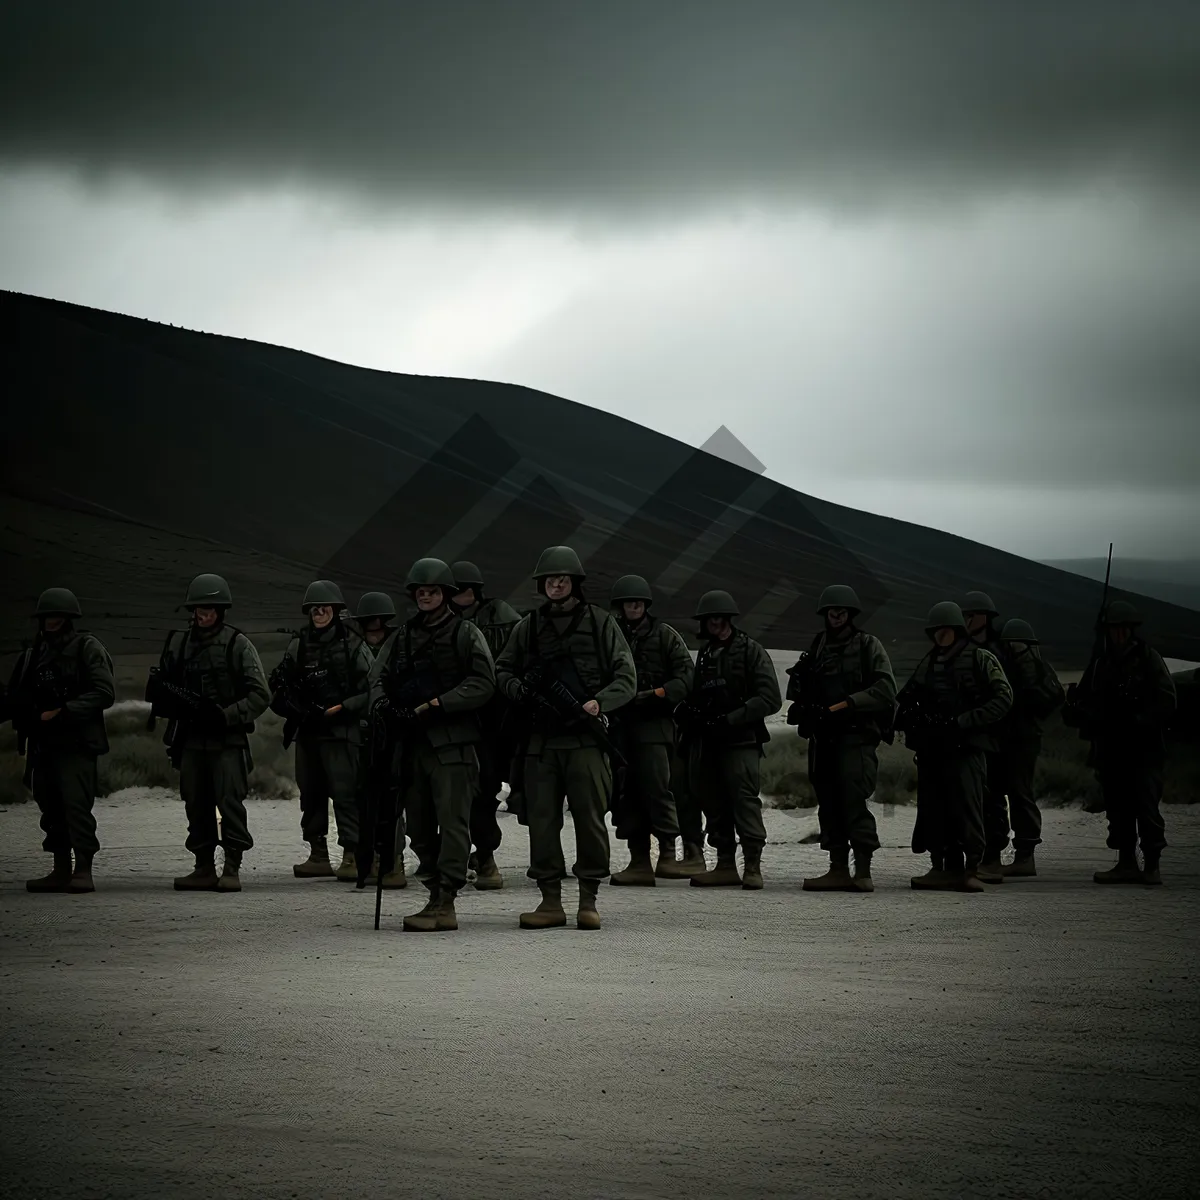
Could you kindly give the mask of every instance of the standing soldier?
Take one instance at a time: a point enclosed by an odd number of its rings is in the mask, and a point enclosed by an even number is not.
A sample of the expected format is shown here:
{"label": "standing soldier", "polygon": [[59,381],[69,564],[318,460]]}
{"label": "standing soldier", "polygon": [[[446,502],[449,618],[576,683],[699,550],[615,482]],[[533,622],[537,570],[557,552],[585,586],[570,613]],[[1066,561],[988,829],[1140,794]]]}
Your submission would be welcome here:
{"label": "standing soldier", "polygon": [[[760,793],[760,760],[769,737],[764,719],[778,711],[782,702],[775,668],[764,648],[732,623],[740,611],[729,592],[714,590],[702,595],[695,612],[704,641],[696,662],[691,693],[676,712],[681,724],[681,754],[686,760],[686,787],[701,800],[710,842],[717,851],[717,867],[691,876],[691,886],[741,886],[748,890],[762,889],[761,858],[766,839]],[[743,874],[737,872],[736,845],[740,840],[743,856]]]}
{"label": "standing soldier", "polygon": [[1040,753],[1043,721],[1063,703],[1063,689],[1054,671],[1042,657],[1034,630],[1027,622],[1016,618],[1006,621],[1001,632],[1001,662],[1013,692],[1013,707],[1001,730],[1002,744],[1000,759],[1004,771],[1003,790],[1007,795],[1015,860],[1003,867],[1005,878],[1036,877],[1035,847],[1039,844],[1042,820],[1034,791],[1034,774]]}
{"label": "standing soldier", "polygon": [[[297,877],[335,876],[342,881],[357,881],[356,847],[358,842],[358,792],[363,720],[367,709],[368,679],[373,659],[363,640],[341,620],[346,606],[340,587],[326,579],[310,583],[301,606],[309,621],[305,629],[293,636],[273,677],[273,709],[296,723],[296,780],[299,788],[302,836],[311,848],[308,859],[292,868]],[[332,870],[327,845],[329,806],[332,799],[342,860],[336,871]]]}
{"label": "standing soldier", "polygon": [[[673,879],[689,877],[696,871],[681,866],[674,853],[680,829],[669,781],[676,734],[671,714],[692,689],[693,662],[684,640],[672,627],[659,621],[648,612],[654,598],[644,578],[630,574],[616,581],[609,600],[633,656],[637,674],[635,698],[618,715],[626,764],[621,793],[613,807],[617,836],[627,841],[631,857],[628,868],[611,876],[611,884],[654,886],[656,878]],[[656,869],[650,862],[651,833],[658,841],[659,855]]]}
{"label": "standing soldier", "polygon": [[560,885],[567,872],[561,841],[564,793],[572,813],[578,858],[572,869],[579,880],[578,929],[600,929],[596,902],[600,881],[610,874],[610,845],[605,816],[611,797],[612,775],[611,748],[602,714],[612,713],[631,701],[636,690],[636,670],[631,652],[612,614],[586,600],[581,588],[586,575],[576,552],[568,546],[555,546],[543,551],[533,575],[547,602],[520,619],[497,663],[498,682],[507,699],[528,713],[532,727],[522,757],[531,857],[529,876],[537,881],[543,899],[535,911],[520,914],[520,927],[534,930],[566,925]]}
{"label": "standing soldier", "polygon": [[[156,714],[170,718],[165,737],[171,760],[180,772],[180,791],[189,825],[186,847],[195,857],[194,870],[174,880],[175,890],[241,891],[239,873],[243,853],[253,847],[245,806],[252,764],[248,736],[270,699],[259,655],[247,637],[224,620],[232,602],[229,586],[220,575],[200,574],[190,583],[183,606],[192,614],[188,631],[168,634],[157,670],[152,671],[146,694]],[[225,855],[221,876],[216,876],[215,857],[218,836]]]}
{"label": "standing soldier", "polygon": [[413,564],[405,584],[419,612],[391,635],[376,659],[371,675],[371,704],[379,704],[396,739],[400,791],[418,864],[417,877],[430,893],[425,907],[403,920],[404,930],[424,932],[457,930],[455,897],[465,884],[470,843],[470,807],[478,786],[479,727],[475,714],[491,699],[495,688],[494,666],[483,633],[457,615],[449,603],[456,584],[449,565],[439,559],[423,558]]}
{"label": "standing soldier", "polygon": [[[503,888],[503,877],[496,864],[494,856],[501,843],[502,835],[497,816],[499,793],[509,771],[512,749],[502,736],[504,702],[498,691],[488,704],[477,712],[482,737],[477,747],[479,756],[479,788],[471,809],[471,841],[474,849],[469,866],[475,873],[473,885],[478,891]],[[506,601],[485,596],[482,573],[474,563],[459,560],[451,566],[456,592],[451,603],[458,613],[482,632],[494,661],[498,658],[520,616]]]}
{"label": "standing soldier", "polygon": [[[1167,843],[1160,807],[1164,784],[1166,749],[1165,730],[1176,708],[1175,685],[1160,655],[1136,632],[1142,620],[1131,604],[1118,600],[1108,605],[1104,618],[1104,651],[1090,663],[1078,686],[1072,720],[1092,742],[1092,758],[1102,791],[1108,823],[1108,847],[1118,852],[1118,861],[1111,870],[1095,872],[1094,881],[1103,884],[1161,884],[1160,855]],[[1139,839],[1143,857],[1143,869],[1139,870],[1137,856]]]}
{"label": "standing soldier", "polygon": [[[805,890],[874,891],[870,868],[873,854],[880,848],[875,820],[867,804],[875,789],[878,771],[877,746],[885,736],[890,738],[895,706],[896,685],[888,655],[879,639],[858,629],[853,620],[863,610],[856,594],[848,585],[831,585],[822,592],[817,611],[826,625],[793,675],[793,684],[799,684],[800,734],[807,737],[809,776],[817,796],[822,849],[829,853],[830,865],[826,874],[803,881]],[[854,851],[854,875],[849,872],[849,854]]]}
{"label": "standing soldier", "polygon": [[930,853],[932,870],[911,880],[913,889],[983,892],[977,870],[985,848],[983,805],[987,751],[997,748],[995,729],[1012,705],[1012,692],[997,657],[970,640],[962,611],[954,602],[939,602],[929,612],[926,631],[934,644],[900,694],[896,727],[905,731],[907,745],[916,752],[918,771],[918,809],[912,843],[914,853]]}
{"label": "standing soldier", "polygon": [[[392,632],[392,624],[397,616],[394,603],[388,594],[374,591],[362,594],[354,615],[368,651],[374,660]],[[395,810],[397,814],[393,869],[384,876],[383,885],[384,889],[404,889],[407,885],[404,864],[406,832],[402,806],[397,804]],[[362,790],[365,786],[365,756],[360,751],[360,831],[362,813],[364,809]],[[366,885],[374,885],[379,864],[377,855],[366,881]],[[359,724],[365,738],[367,723],[365,717]]]}
{"label": "standing soldier", "polygon": [[[1001,859],[1002,852],[1007,847],[1010,823],[1006,790],[1009,771],[1004,752],[1005,742],[1004,729],[998,728],[994,731],[997,749],[985,751],[986,773],[983,804],[985,839],[985,850],[977,875],[984,883],[999,884],[1004,882],[1005,874]],[[971,641],[989,652],[1004,666],[1004,647],[995,624],[999,614],[990,596],[982,591],[967,592],[961,607]]]}
{"label": "standing soldier", "polygon": [[7,690],[5,719],[11,719],[27,759],[25,782],[31,787],[42,818],[43,850],[53,855],[53,868],[47,876],[26,882],[28,892],[94,892],[91,869],[94,855],[99,849],[93,810],[97,787],[97,758],[109,749],[102,713],[114,703],[113,667],[107,651],[94,635],[74,629],[74,621],[83,617],[79,602],[71,590],[55,587],[42,592],[34,609],[39,628],[33,644],[20,655]]}

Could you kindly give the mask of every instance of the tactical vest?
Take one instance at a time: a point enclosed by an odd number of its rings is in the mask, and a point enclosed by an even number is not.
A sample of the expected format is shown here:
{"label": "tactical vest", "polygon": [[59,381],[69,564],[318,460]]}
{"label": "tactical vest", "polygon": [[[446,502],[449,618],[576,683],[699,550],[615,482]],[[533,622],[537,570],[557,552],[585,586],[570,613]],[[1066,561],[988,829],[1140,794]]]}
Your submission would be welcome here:
{"label": "tactical vest", "polygon": [[752,693],[749,660],[749,636],[740,630],[735,630],[730,640],[715,647],[707,640],[698,653],[693,680],[692,699],[701,702],[704,696],[719,690],[727,696],[732,708],[745,703]]}
{"label": "tactical vest", "polygon": [[870,681],[869,665],[870,647],[867,635],[856,629],[850,637],[842,640],[833,639],[824,634],[818,635],[810,651],[816,658],[815,676],[820,692],[819,699],[831,706],[844,700],[851,694],[867,687]]}
{"label": "tactical vest", "polygon": [[988,697],[986,676],[979,662],[978,652],[984,648],[967,639],[949,659],[940,659],[936,651],[929,652],[925,661],[926,677],[936,696],[939,709],[948,715],[956,716],[979,707],[985,703]]}
{"label": "tactical vest", "polygon": [[337,705],[356,692],[352,666],[359,638],[339,621],[336,631],[331,634],[326,631],[316,631],[310,626],[299,633],[296,663],[304,680],[305,694],[329,708]]}
{"label": "tactical vest", "polygon": [[612,665],[605,655],[601,631],[606,613],[593,603],[580,603],[564,623],[561,617],[549,617],[549,604],[529,614],[529,658],[541,661],[580,700],[593,697],[612,680]]}
{"label": "tactical vest", "polygon": [[65,640],[39,637],[28,651],[28,679],[22,678],[23,685],[35,698],[61,696],[65,700],[73,699],[83,692],[85,683],[82,653],[85,638],[92,636],[82,631],[72,631]]}
{"label": "tactical vest", "polygon": [[408,621],[398,630],[386,671],[397,686],[414,681],[422,695],[429,697],[442,695],[462,683],[469,671],[469,652],[464,648],[465,624],[461,618],[453,616],[431,631],[422,625]]}
{"label": "tactical vest", "polygon": [[497,619],[496,612],[497,601],[493,599],[486,599],[476,606],[474,612],[468,615],[463,613],[462,619],[475,625],[483,634],[493,658],[497,657],[504,648],[516,620],[502,622]]}
{"label": "tactical vest", "polygon": [[[89,682],[82,652],[88,640],[96,640],[86,631],[72,630],[64,639],[39,635],[31,647],[26,648],[16,670],[13,701],[28,702],[38,713],[59,707],[83,694]],[[109,747],[102,713],[97,712],[82,721],[57,719],[47,724],[34,720],[32,729],[18,732],[18,744],[23,745],[26,735],[40,747],[50,751],[77,749],[102,754]]]}
{"label": "tactical vest", "polygon": [[646,691],[663,686],[669,677],[667,660],[664,653],[664,637],[662,629],[654,617],[647,617],[645,625],[635,630],[627,630],[622,622],[622,629],[632,652],[637,674],[637,691]]}
{"label": "tactical vest", "polygon": [[[225,708],[237,703],[246,693],[235,656],[237,637],[246,635],[234,627],[222,623],[210,634],[194,637],[192,629],[182,633],[174,631],[168,635],[162,658],[170,676],[179,680],[182,685]],[[255,726],[251,724],[239,728],[244,732],[251,732]],[[177,636],[179,640],[172,654],[171,642]]]}

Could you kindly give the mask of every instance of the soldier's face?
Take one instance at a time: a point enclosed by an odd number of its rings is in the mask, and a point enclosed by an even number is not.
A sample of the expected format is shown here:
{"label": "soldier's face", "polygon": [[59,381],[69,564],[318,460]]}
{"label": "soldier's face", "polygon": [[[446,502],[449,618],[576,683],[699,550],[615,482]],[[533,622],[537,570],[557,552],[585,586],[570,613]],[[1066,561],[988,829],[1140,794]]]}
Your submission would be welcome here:
{"label": "soldier's face", "polygon": [[216,624],[218,616],[218,609],[210,607],[199,607],[194,610],[195,623],[201,628],[210,628]]}
{"label": "soldier's face", "polygon": [[443,589],[438,586],[428,586],[422,585],[415,589],[414,598],[418,608],[421,612],[432,612],[442,607],[444,603],[444,596]]}
{"label": "soldier's face", "polygon": [[333,619],[334,615],[334,608],[330,605],[316,605],[310,611],[310,618],[314,627],[318,629],[323,629],[329,626]]}
{"label": "soldier's face", "polygon": [[958,631],[953,627],[941,627],[934,631],[934,640],[936,645],[941,648],[948,648],[954,644],[958,636]]}
{"label": "soldier's face", "polygon": [[1130,626],[1120,625],[1108,626],[1108,635],[1113,644],[1118,647],[1123,647],[1130,641],[1133,635],[1133,630]]}
{"label": "soldier's face", "polygon": [[568,575],[547,576],[544,582],[545,595],[552,601],[560,601],[569,597],[572,590],[572,578]]}
{"label": "soldier's face", "polygon": [[453,597],[453,603],[462,607],[467,607],[475,602],[475,594],[473,588],[465,588]]}
{"label": "soldier's face", "polygon": [[644,600],[627,600],[623,602],[624,617],[629,623],[634,624],[641,621],[645,614],[646,607]]}
{"label": "soldier's face", "polygon": [[846,625],[850,615],[848,610],[843,608],[831,608],[826,611],[826,620],[830,629],[839,629]]}
{"label": "soldier's face", "polygon": [[58,632],[62,629],[66,622],[66,618],[62,616],[51,616],[43,618],[43,627],[45,632],[53,634]]}
{"label": "soldier's face", "polygon": [[988,617],[988,613],[969,611],[963,614],[967,624],[967,629],[970,634],[974,634],[983,630],[987,623]]}
{"label": "soldier's face", "polygon": [[363,627],[365,632],[372,633],[377,633],[381,631],[383,627],[383,622],[382,618],[377,617],[373,617],[366,620]]}
{"label": "soldier's face", "polygon": [[704,626],[705,631],[711,638],[724,639],[732,629],[729,619],[724,616],[712,616],[705,619]]}

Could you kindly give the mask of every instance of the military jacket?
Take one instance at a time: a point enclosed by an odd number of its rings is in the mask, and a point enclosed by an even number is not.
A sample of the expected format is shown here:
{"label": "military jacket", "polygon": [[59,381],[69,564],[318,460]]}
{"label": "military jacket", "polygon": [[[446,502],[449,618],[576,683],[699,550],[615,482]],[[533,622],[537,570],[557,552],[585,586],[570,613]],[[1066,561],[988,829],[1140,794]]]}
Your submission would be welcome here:
{"label": "military jacket", "polygon": [[520,620],[520,614],[505,601],[497,598],[490,598],[459,611],[462,618],[478,627],[485,638],[494,661],[503,649],[513,629]]}
{"label": "military jacket", "polygon": [[1174,714],[1177,703],[1175,684],[1160,655],[1142,639],[1134,638],[1122,649],[1111,646],[1089,666],[1079,684],[1080,710],[1097,750],[1112,749],[1155,756],[1165,753],[1165,729]]}
{"label": "military jacket", "polygon": [[323,704],[326,709],[341,705],[342,710],[317,725],[306,725],[298,735],[302,738],[321,740],[347,740],[358,743],[361,738],[361,722],[367,713],[369,677],[374,659],[363,638],[339,620],[335,620],[320,631],[311,625],[291,639],[285,653],[296,662],[305,678],[308,694]]}
{"label": "military jacket", "polygon": [[814,674],[819,692],[819,698],[826,708],[845,701],[850,709],[832,716],[816,733],[817,740],[833,737],[876,744],[890,728],[895,714],[896,684],[888,655],[881,641],[870,634],[854,628],[848,637],[836,638],[824,635],[818,638],[811,651],[815,659]]}
{"label": "military jacket", "polygon": [[[629,736],[638,743],[672,744],[676,738],[672,714],[676,706],[686,698],[691,689],[694,669],[691,655],[682,637],[674,628],[648,615],[637,626],[630,628],[623,622],[618,622],[632,653],[637,677],[635,698],[620,713],[620,719]],[[665,693],[661,698],[653,694],[659,687]]]}
{"label": "military jacket", "polygon": [[999,660],[989,651],[969,639],[961,639],[945,651],[935,646],[915,669],[913,680],[921,687],[932,689],[941,711],[954,717],[958,726],[965,734],[961,744],[970,748],[994,751],[1000,747],[998,727],[1010,710],[1012,703],[1012,691]]}
{"label": "military jacket", "polygon": [[726,719],[731,730],[719,739],[722,744],[738,746],[762,743],[770,739],[765,727],[765,718],[778,712],[782,705],[782,698],[774,665],[765,649],[741,630],[735,629],[731,638],[724,642],[707,640],[699,652],[694,670],[692,691],[689,699],[702,707],[709,688],[715,686],[728,698],[723,702],[732,705]]}
{"label": "military jacket", "polygon": [[270,693],[257,650],[245,635],[221,622],[207,631],[193,624],[187,632],[173,635],[164,652],[164,659],[173,663],[171,671],[186,687],[217,703],[224,712],[227,728],[224,733],[193,730],[185,726],[183,739],[175,748],[218,750],[229,747],[248,747],[247,734],[269,703]]}
{"label": "military jacket", "polygon": [[1038,645],[1028,644],[1018,651],[1010,644],[1002,645],[1000,660],[1013,692],[1013,705],[1005,724],[1004,735],[1010,739],[1023,739],[1036,738],[1041,735],[1046,717],[1062,704],[1065,697],[1064,691],[1053,668],[1043,659]]}

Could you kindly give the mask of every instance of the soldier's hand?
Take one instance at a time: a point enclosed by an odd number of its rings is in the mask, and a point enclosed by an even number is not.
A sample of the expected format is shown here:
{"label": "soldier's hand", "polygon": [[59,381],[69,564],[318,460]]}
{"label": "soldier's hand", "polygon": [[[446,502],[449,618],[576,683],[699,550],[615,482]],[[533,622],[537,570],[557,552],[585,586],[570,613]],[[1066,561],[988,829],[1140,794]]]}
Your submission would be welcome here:
{"label": "soldier's hand", "polygon": [[57,707],[56,709],[41,713],[41,721],[46,722],[53,720],[61,713],[62,709]]}
{"label": "soldier's hand", "polygon": [[600,714],[600,708],[599,703],[595,700],[588,700],[582,707],[584,712],[590,716],[595,717]]}
{"label": "soldier's hand", "polygon": [[848,709],[849,705],[847,701],[841,701],[829,706],[829,713],[837,713]]}
{"label": "soldier's hand", "polygon": [[343,711],[343,704],[338,704],[326,709],[325,710],[325,716],[331,717]]}

